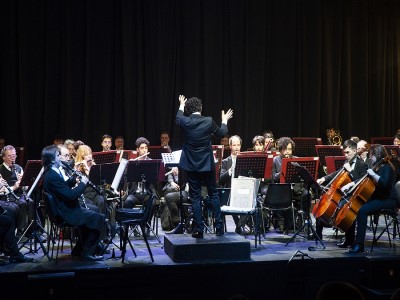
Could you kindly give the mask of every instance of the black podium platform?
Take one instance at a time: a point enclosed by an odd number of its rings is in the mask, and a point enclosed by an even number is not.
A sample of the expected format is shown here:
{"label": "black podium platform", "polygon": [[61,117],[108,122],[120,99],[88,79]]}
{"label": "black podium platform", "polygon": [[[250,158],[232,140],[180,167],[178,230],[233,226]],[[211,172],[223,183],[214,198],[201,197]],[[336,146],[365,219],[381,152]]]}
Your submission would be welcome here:
{"label": "black podium platform", "polygon": [[209,234],[205,233],[203,239],[195,239],[190,234],[170,235],[164,235],[164,252],[175,262],[194,262],[215,260],[238,261],[243,261],[250,260],[250,241],[235,233],[226,233],[222,236],[217,236],[211,233]]}

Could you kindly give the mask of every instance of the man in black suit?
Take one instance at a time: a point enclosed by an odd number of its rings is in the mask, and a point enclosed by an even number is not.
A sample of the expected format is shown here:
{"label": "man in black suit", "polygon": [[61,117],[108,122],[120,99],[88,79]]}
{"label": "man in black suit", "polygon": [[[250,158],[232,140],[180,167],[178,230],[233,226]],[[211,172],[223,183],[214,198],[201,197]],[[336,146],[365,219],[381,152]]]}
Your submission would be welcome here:
{"label": "man in black suit", "polygon": [[[355,186],[356,182],[360,180],[363,176],[367,174],[368,166],[366,162],[357,155],[357,143],[350,139],[343,143],[343,150],[346,161],[343,167],[343,171],[348,172],[351,182],[339,187],[343,193],[348,191]],[[355,238],[355,228],[356,222],[353,223],[349,230],[345,232],[345,239],[341,242],[336,245],[342,248],[346,248],[353,245]],[[319,184],[327,183],[333,186],[337,185],[336,181],[338,173],[342,171],[342,169],[327,175],[318,179],[317,182]],[[322,234],[324,223],[320,219],[316,219],[316,232],[318,236],[322,239]],[[335,184],[331,183],[332,180]]]}
{"label": "man in black suit", "polygon": [[[240,151],[242,142],[241,138],[237,135],[234,135],[229,138],[228,143],[230,151],[230,155],[226,158],[222,160],[221,169],[219,180],[219,186],[226,188],[231,188],[232,178],[236,175],[234,175],[236,163],[237,155]],[[235,233],[242,234],[242,229],[246,222],[247,218],[240,218],[236,215],[232,215],[236,226]]]}
{"label": "man in black suit", "polygon": [[[220,128],[211,117],[205,117],[201,115],[202,108],[202,104],[201,100],[195,97],[187,99],[181,94],[179,97],[180,106],[176,116],[176,123],[183,131],[185,138],[185,143],[182,150],[181,158],[178,166],[187,172],[187,176],[189,185],[189,193],[192,200],[192,206],[194,219],[196,226],[192,234],[193,238],[203,238],[204,227],[205,227],[201,212],[202,190],[202,185],[206,186],[211,202],[213,208],[215,231],[217,235],[223,235],[223,223],[221,217],[221,212],[216,179],[215,160],[212,148],[212,135],[221,138],[228,132],[227,122],[233,117],[233,112],[230,108],[226,114],[223,109],[221,114],[222,122]],[[183,115],[185,110],[188,116]]]}
{"label": "man in black suit", "polygon": [[57,215],[73,226],[79,226],[82,231],[82,242],[83,246],[82,253],[82,259],[91,261],[102,260],[103,256],[96,256],[96,251],[99,244],[100,231],[104,230],[105,218],[103,214],[81,207],[78,198],[86,190],[86,185],[89,181],[88,177],[83,176],[78,184],[75,177],[72,177],[66,181],[61,173],[59,168],[61,164],[60,157],[61,153],[57,145],[46,146],[42,151],[41,156],[42,164],[45,170],[43,183],[44,191],[52,194],[56,200]]}

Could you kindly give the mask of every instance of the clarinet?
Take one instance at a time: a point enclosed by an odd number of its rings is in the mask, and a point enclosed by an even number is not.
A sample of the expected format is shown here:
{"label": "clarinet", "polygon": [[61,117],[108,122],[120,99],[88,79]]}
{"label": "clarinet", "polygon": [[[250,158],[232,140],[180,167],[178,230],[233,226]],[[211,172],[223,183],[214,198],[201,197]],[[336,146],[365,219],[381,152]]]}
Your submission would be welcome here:
{"label": "clarinet", "polygon": [[[3,186],[8,190],[9,194],[10,194],[17,200],[18,200],[21,198],[17,196],[12,189],[8,184],[9,183],[5,183]],[[2,179],[3,178],[1,174],[0,175],[0,179]]]}
{"label": "clarinet", "polygon": [[[81,178],[83,177],[87,177],[87,175],[70,167],[67,162],[61,161],[61,162],[66,169],[70,171],[75,175]],[[101,195],[101,191],[98,189],[96,185],[89,180],[87,183],[90,186],[100,195]]]}

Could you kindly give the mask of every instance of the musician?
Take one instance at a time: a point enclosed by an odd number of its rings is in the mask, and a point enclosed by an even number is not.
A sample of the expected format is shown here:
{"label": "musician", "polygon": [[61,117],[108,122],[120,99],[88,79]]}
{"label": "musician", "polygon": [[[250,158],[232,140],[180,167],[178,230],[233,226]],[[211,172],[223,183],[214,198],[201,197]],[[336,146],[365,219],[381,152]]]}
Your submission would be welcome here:
{"label": "musician", "polygon": [[[156,193],[153,183],[148,183],[146,180],[146,184],[143,185],[142,182],[132,182],[128,184],[128,194],[124,202],[124,208],[132,208],[136,205],[144,205],[147,201],[152,193]],[[151,143],[144,137],[139,137],[135,142],[136,150],[138,154],[139,160],[150,160],[151,158],[147,156],[148,151],[148,147]]]}
{"label": "musician", "polygon": [[169,146],[170,139],[170,135],[168,131],[162,131],[160,135],[160,145],[164,147],[167,147],[170,153],[172,151],[170,145]]}
{"label": "musician", "polygon": [[[58,145],[60,152],[60,160],[62,163],[59,168],[61,173],[62,174],[65,181],[69,180],[70,177],[74,176],[71,165],[69,158],[70,158],[70,154],[69,150],[64,146],[66,145]],[[86,202],[86,198],[84,203],[80,199],[80,202],[81,206],[88,209],[98,212],[100,212],[100,210],[96,205]],[[66,163],[67,165],[63,164]]]}
{"label": "musician", "polygon": [[264,150],[265,145],[265,141],[264,136],[258,135],[256,135],[253,139],[252,141],[253,149],[254,152],[263,152]]}
{"label": "musician", "polygon": [[28,226],[28,222],[33,219],[35,209],[33,201],[25,198],[25,187],[19,186],[23,175],[23,170],[21,166],[15,163],[17,157],[15,148],[11,145],[8,145],[2,148],[1,155],[3,163],[0,167],[0,175],[5,181],[4,186],[0,191],[0,204],[4,209],[8,211],[10,217],[14,219],[15,217],[16,225],[15,223],[19,236],[24,230]]}
{"label": "musician", "polygon": [[[203,238],[203,234],[205,226],[202,216],[202,209],[201,202],[203,198],[201,192],[203,183],[207,188],[208,193],[213,209],[215,230],[216,236],[224,235],[223,223],[221,217],[221,213],[216,178],[215,162],[212,147],[212,136],[223,137],[228,131],[227,122],[233,117],[233,112],[230,108],[226,113],[222,110],[221,115],[222,123],[220,128],[211,117],[205,117],[201,115],[202,109],[202,101],[195,97],[187,99],[181,94],[179,100],[180,104],[179,109],[176,115],[176,123],[183,131],[185,138],[185,142],[179,164],[180,168],[186,171],[189,185],[189,193],[192,200],[192,205],[193,215],[196,226],[192,234],[193,238]],[[183,115],[185,111],[188,116]]]}
{"label": "musician", "polygon": [[75,146],[74,147],[75,141],[72,139],[66,139],[64,142],[64,146],[67,147],[68,150],[70,155],[69,159],[72,160],[74,159],[76,155]]}
{"label": "musician", "polygon": [[368,167],[371,167],[372,160],[368,157],[368,147],[369,147],[368,143],[364,140],[360,140],[357,144],[357,153],[362,160],[366,163],[367,163]]}
{"label": "musician", "polygon": [[7,256],[9,256],[9,260],[11,263],[16,262],[33,262],[34,258],[27,257],[20,252],[17,245],[17,238],[15,235],[15,223],[8,214],[7,216],[7,211],[0,207],[0,251]]}
{"label": "musician", "polygon": [[[92,157],[92,152],[91,148],[87,145],[82,145],[78,148],[75,160],[75,169],[89,177],[91,167],[95,164]],[[87,185],[85,190],[83,194],[83,198],[80,198],[81,205],[85,206],[84,200],[87,204],[91,204],[96,205],[101,213],[107,215],[107,205],[105,197],[100,193],[98,189],[96,190],[91,186]]]}
{"label": "musician", "polygon": [[400,147],[400,132],[396,132],[395,137],[394,135],[393,145],[398,146]]}
{"label": "musician", "polygon": [[[379,144],[371,145],[369,152],[369,155],[372,161],[373,165],[380,163],[376,170],[374,167],[367,170],[368,176],[371,177],[375,184],[376,188],[366,203],[362,205],[358,212],[356,220],[357,228],[355,243],[349,251],[349,253],[358,253],[364,251],[364,243],[366,232],[368,217],[369,215],[382,209],[394,209],[396,206],[397,197],[398,197],[395,187],[395,176],[394,167],[389,159],[383,163],[381,163],[388,155],[385,147]],[[351,230],[355,231],[355,226],[351,226]]]}
{"label": "musician", "polygon": [[[179,184],[179,170],[177,167],[173,167],[167,176],[167,183],[164,188],[163,191],[166,203],[170,213],[172,225],[175,228],[180,222],[180,216],[178,207],[180,204],[180,197],[181,193],[180,191],[181,187]],[[182,191],[182,203],[189,203],[188,197],[188,193],[184,188]]]}
{"label": "musician", "polygon": [[272,131],[270,130],[266,130],[265,132],[264,130],[263,136],[265,140],[265,146],[264,151],[276,151],[275,142],[274,136]]}
{"label": "musician", "polygon": [[[357,154],[357,143],[350,139],[347,139],[343,144],[343,150],[346,161],[343,167],[349,174],[352,181],[341,188],[343,191],[347,191],[351,189],[359,179],[363,177],[367,172],[368,166]],[[355,236],[354,235],[354,230],[348,230],[345,234],[345,239],[341,242],[337,244],[340,248],[346,248],[354,243]],[[317,180],[317,184],[322,184],[326,182],[331,182],[335,177],[341,170],[332,173],[318,179]],[[326,226],[321,220],[317,219],[316,222],[316,232],[320,239],[322,239],[322,235],[323,227]],[[352,226],[356,225],[354,223]]]}
{"label": "musician", "polygon": [[[295,148],[295,144],[293,140],[289,137],[282,137],[278,139],[277,144],[279,154],[273,158],[272,175],[272,181],[276,183],[280,183],[280,177],[282,170],[282,158],[295,158],[297,157],[292,155]],[[309,202],[307,190],[303,186],[303,184],[299,183],[294,183],[292,186],[292,198],[295,202],[296,209],[304,211],[307,215],[309,212]],[[277,212],[275,217],[276,221],[275,228],[281,233],[285,231],[285,227],[292,227],[289,223],[290,218],[289,217],[290,212],[286,211],[281,213]]]}
{"label": "musician", "polygon": [[107,134],[106,134],[102,136],[101,141],[102,150],[103,152],[110,151],[111,149],[112,143],[112,139],[111,135]]}
{"label": "musician", "polygon": [[[232,175],[234,178],[234,174],[236,163],[237,155],[241,149],[242,142],[241,138],[237,135],[232,135],[229,139],[230,156],[222,160],[221,167],[221,171],[219,179],[219,186],[227,188],[231,188]],[[232,216],[236,226],[235,232],[241,235],[247,218],[242,218],[233,214]]]}
{"label": "musician", "polygon": [[105,218],[103,214],[82,208],[77,200],[79,196],[83,193],[89,180],[87,176],[82,176],[77,186],[72,176],[68,181],[65,181],[59,169],[61,164],[60,157],[60,149],[55,145],[51,145],[43,148],[41,155],[42,164],[44,168],[44,176],[43,183],[44,191],[51,193],[55,198],[57,202],[57,214],[67,222],[74,226],[80,226],[82,233],[82,245],[83,243],[82,259],[92,261],[102,260],[104,257],[96,255],[96,249],[99,243],[100,232],[104,230]]}
{"label": "musician", "polygon": [[116,138],[115,136],[114,145],[116,150],[124,150],[124,140],[123,136],[117,136]]}

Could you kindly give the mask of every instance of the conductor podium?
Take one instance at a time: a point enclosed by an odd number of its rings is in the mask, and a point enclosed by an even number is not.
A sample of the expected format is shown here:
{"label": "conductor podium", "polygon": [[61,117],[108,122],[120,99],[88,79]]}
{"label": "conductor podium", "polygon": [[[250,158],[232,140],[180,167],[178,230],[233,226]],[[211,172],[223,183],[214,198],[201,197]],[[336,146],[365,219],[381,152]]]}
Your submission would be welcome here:
{"label": "conductor podium", "polygon": [[[174,234],[166,234],[164,237],[164,252],[175,262],[190,262],[214,260],[216,259],[223,260],[230,260],[235,261],[240,260],[250,260],[250,242],[243,237],[235,233],[226,233],[222,236],[217,236],[213,233],[205,233],[203,239],[197,239],[192,237],[191,234],[186,234],[184,230],[185,226],[183,216],[181,210],[181,223],[171,233],[176,233]],[[177,167],[180,159],[180,151],[176,151],[171,153],[162,153],[163,161],[166,167]],[[179,173],[180,175],[183,170],[180,170]]]}

